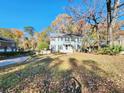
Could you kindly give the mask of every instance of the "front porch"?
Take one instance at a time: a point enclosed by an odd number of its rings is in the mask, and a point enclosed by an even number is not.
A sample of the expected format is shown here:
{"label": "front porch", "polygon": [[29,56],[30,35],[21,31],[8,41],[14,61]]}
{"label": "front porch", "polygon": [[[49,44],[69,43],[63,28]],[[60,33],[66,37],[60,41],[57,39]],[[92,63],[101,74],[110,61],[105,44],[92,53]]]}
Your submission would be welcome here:
{"label": "front porch", "polygon": [[80,46],[78,45],[74,45],[76,46],[69,44],[66,44],[62,45],[62,46],[58,48],[59,52],[66,53],[72,53],[81,51]]}

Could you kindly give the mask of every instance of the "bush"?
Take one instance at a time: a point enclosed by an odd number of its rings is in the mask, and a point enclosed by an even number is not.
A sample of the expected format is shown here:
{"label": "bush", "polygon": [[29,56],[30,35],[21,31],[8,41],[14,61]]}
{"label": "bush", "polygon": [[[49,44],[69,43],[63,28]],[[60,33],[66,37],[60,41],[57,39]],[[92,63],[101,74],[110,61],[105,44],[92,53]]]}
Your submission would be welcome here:
{"label": "bush", "polygon": [[124,47],[122,47],[122,51],[124,51]]}
{"label": "bush", "polygon": [[25,51],[27,52],[0,52],[0,60],[6,59],[10,57],[14,57],[23,56],[30,55],[34,54],[30,51]]}
{"label": "bush", "polygon": [[46,42],[41,42],[38,46],[39,51],[40,50],[44,49],[48,49],[49,47],[48,43]]}
{"label": "bush", "polygon": [[98,51],[99,54],[106,54],[111,55],[115,55],[121,52],[122,51],[122,47],[119,45],[112,45],[114,46],[110,46],[103,48],[102,48],[99,50]]}

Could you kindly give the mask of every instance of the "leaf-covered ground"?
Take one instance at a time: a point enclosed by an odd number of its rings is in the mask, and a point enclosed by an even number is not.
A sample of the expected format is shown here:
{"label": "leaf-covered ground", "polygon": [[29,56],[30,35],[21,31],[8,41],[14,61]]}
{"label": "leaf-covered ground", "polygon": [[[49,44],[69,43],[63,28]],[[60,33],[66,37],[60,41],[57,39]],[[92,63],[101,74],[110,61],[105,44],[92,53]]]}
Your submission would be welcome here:
{"label": "leaf-covered ground", "polygon": [[3,68],[0,69],[0,91],[4,93],[124,93],[124,56],[115,56],[99,55],[75,53],[76,54],[66,54],[54,55],[38,56],[34,56],[27,62],[13,65]]}

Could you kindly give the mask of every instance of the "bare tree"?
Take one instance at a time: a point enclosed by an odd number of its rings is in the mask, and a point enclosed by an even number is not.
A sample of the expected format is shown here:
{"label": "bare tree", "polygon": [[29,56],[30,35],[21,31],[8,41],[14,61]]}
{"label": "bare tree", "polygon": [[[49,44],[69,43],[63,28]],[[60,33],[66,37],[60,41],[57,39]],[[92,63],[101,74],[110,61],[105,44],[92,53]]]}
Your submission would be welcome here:
{"label": "bare tree", "polygon": [[122,10],[121,7],[124,6],[124,0],[122,3],[121,0],[106,0],[107,10],[107,17],[108,31],[110,45],[113,45],[114,44],[113,33],[113,28],[114,28],[119,17],[123,15],[124,15],[124,14],[119,15],[121,14],[118,13],[123,11]]}
{"label": "bare tree", "polygon": [[[85,20],[85,23],[91,25],[91,30],[97,34],[97,40],[96,38],[97,42],[97,45],[100,49],[100,35],[99,28],[98,26],[106,21],[106,19],[104,11],[105,2],[101,2],[103,3],[99,4],[98,0],[92,0],[94,1],[86,0],[88,1],[84,0],[83,1],[82,3],[81,1],[81,4],[82,6],[79,5],[78,7],[71,7],[67,8],[70,12],[71,10],[71,13],[73,17],[76,21],[81,20]],[[80,28],[81,28],[85,25],[83,24],[84,25],[80,25]],[[82,8],[83,5],[85,8]],[[79,31],[82,32],[84,31]],[[80,30],[82,29],[78,29]]]}

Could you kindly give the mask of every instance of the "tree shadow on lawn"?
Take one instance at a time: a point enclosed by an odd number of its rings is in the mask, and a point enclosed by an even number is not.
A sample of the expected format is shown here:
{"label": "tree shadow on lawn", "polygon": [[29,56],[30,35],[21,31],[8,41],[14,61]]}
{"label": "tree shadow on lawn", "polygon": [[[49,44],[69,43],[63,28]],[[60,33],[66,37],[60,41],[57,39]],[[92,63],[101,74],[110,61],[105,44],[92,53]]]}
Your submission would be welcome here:
{"label": "tree shadow on lawn", "polygon": [[[55,85],[51,86],[51,82],[56,82],[54,78],[55,76],[58,77],[58,75],[66,74],[63,72],[59,73],[58,68],[59,65],[62,64],[63,60],[61,60],[58,58],[56,58],[54,59],[48,56],[49,57],[47,57],[36,62],[32,62],[28,64],[27,64],[26,68],[20,70],[12,73],[10,73],[6,75],[2,76],[2,79],[0,83],[0,91],[4,92],[5,93],[16,93],[24,90],[27,89],[27,90],[34,89],[33,91],[35,91],[35,89],[37,89],[42,93],[46,93],[43,91],[54,91],[52,90],[56,91],[56,89]],[[55,64],[50,67],[49,66],[54,60],[57,61]],[[56,86],[59,86],[58,83]],[[29,92],[30,91],[26,92],[29,93]],[[50,88],[47,87],[49,86]],[[53,87],[54,87],[55,87],[54,89]]]}
{"label": "tree shadow on lawn", "polygon": [[[46,73],[45,71],[47,70],[44,70],[47,65],[52,61],[53,61],[53,59],[49,57],[45,57],[47,58],[40,60],[36,62],[32,62],[27,64],[26,62],[26,68],[25,66],[25,68],[15,72],[6,74],[1,77],[0,80],[1,78],[0,83],[0,90],[4,91],[6,93],[5,91],[10,88],[15,86],[19,84],[21,85],[21,83],[23,88],[23,84],[25,88],[26,82],[27,78],[28,79],[28,83],[32,81],[35,76],[35,75],[40,74],[43,72],[45,72],[42,74]],[[25,65],[25,64],[21,64],[21,65]]]}
{"label": "tree shadow on lawn", "polygon": [[[77,77],[82,86],[82,91],[85,93],[123,93],[124,90],[123,89],[119,89],[117,85],[111,80],[110,81],[107,77],[108,73],[102,69],[100,68],[99,67],[98,63],[92,60],[83,60],[81,65],[78,65],[79,60],[78,62],[78,60],[74,58],[70,58],[69,61],[73,69],[74,74],[75,72],[75,77]],[[79,77],[76,76],[80,75],[79,76]],[[102,72],[102,76],[101,74]]]}
{"label": "tree shadow on lawn", "polygon": [[[18,93],[23,91],[25,93],[82,93],[80,92],[89,93],[121,93],[121,91],[117,89],[116,85],[110,80],[108,81],[109,80],[105,77],[101,76],[96,72],[104,73],[103,74],[107,75],[107,72],[106,72],[100,68],[99,67],[99,66],[95,61],[91,60],[83,60],[81,65],[78,64],[79,61],[77,59],[73,58],[68,58],[70,66],[71,64],[71,69],[69,70],[65,70],[61,71],[60,72],[59,67],[63,62],[64,61],[58,58],[60,57],[52,58],[48,56],[49,57],[47,57],[36,62],[32,62],[28,64],[27,63],[27,67],[19,71],[18,71],[5,75],[1,84],[0,85],[0,90],[4,92],[2,93]],[[55,62],[51,67],[50,65],[54,60]],[[89,70],[86,66],[89,66],[90,68]]]}

